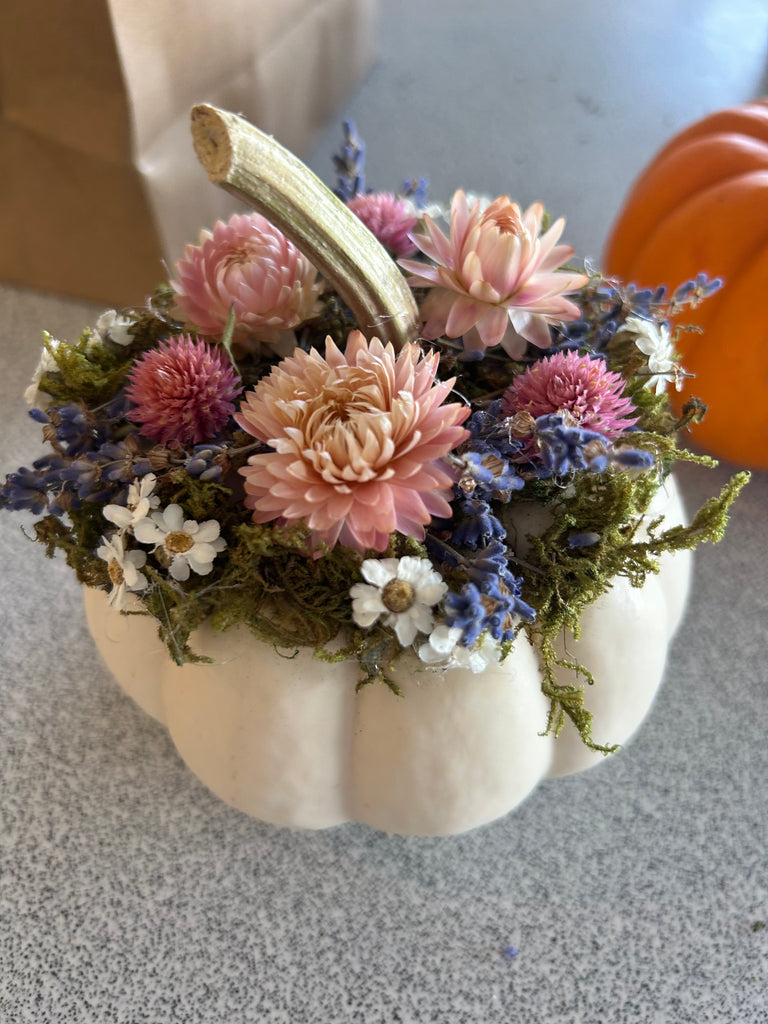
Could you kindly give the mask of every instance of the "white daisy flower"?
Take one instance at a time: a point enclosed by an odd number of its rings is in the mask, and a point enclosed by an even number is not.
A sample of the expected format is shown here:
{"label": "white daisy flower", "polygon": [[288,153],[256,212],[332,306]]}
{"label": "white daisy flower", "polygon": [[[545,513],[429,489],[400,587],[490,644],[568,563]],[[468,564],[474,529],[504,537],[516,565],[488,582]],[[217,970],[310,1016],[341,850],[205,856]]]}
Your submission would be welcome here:
{"label": "white daisy flower", "polygon": [[629,331],[634,335],[637,348],[648,357],[648,369],[651,373],[644,386],[655,389],[656,394],[662,394],[666,389],[667,383],[674,383],[678,391],[682,389],[683,372],[675,359],[675,351],[671,338],[669,324],[660,324],[635,316],[629,316],[617,332]]}
{"label": "white daisy flower", "polygon": [[353,601],[353,619],[358,626],[366,628],[372,625],[382,616],[384,624],[393,628],[401,645],[406,648],[413,642],[418,632],[429,633],[435,624],[431,608],[441,600],[447,590],[447,586],[429,560],[410,556],[401,558],[367,559],[362,564],[361,571],[366,583],[357,583],[349,590]]}
{"label": "white daisy flower", "polygon": [[109,605],[118,610],[123,610],[128,592],[140,592],[148,587],[148,579],[139,571],[146,563],[147,556],[145,552],[138,550],[125,551],[123,538],[119,533],[108,537],[103,537],[95,554],[107,563],[109,576],[112,583],[112,589],[108,598]]}
{"label": "white daisy flower", "polygon": [[133,326],[133,320],[120,314],[113,309],[104,312],[96,321],[95,330],[102,342],[108,340],[118,345],[125,347],[131,344],[134,339],[128,332],[128,328]]}
{"label": "white daisy flower", "polygon": [[155,474],[148,473],[140,481],[131,483],[128,489],[127,506],[108,504],[101,510],[106,519],[118,526],[121,532],[131,531],[136,524],[159,506],[160,498],[152,493],[157,480]]}
{"label": "white daisy flower", "polygon": [[46,374],[59,370],[56,361],[50,350],[56,351],[62,343],[49,335],[45,335],[49,347],[43,347],[40,354],[39,360],[34,372],[30,383],[24,393],[24,400],[31,407],[45,410],[53,401],[52,396],[40,391],[39,386],[40,382]]}
{"label": "white daisy flower", "polygon": [[449,667],[454,668],[468,668],[475,674],[482,672],[491,664],[498,663],[501,659],[501,651],[497,641],[487,633],[478,640],[472,648],[455,646]]}
{"label": "white daisy flower", "polygon": [[135,536],[141,543],[154,545],[154,549],[162,548],[170,561],[169,573],[176,581],[186,581],[190,575],[190,570],[202,576],[211,573],[215,556],[226,547],[226,541],[219,536],[220,526],[216,520],[209,520],[199,524],[193,520],[184,520],[183,510],[176,504],[171,504],[161,511],[156,511],[148,518],[141,518],[133,527]]}
{"label": "white daisy flower", "polygon": [[435,627],[430,634],[426,643],[421,644],[418,650],[419,657],[425,664],[442,667],[446,667],[451,660],[455,648],[464,631],[458,627],[452,627],[442,624]]}
{"label": "white daisy flower", "polygon": [[458,644],[463,632],[460,628],[443,624],[435,627],[426,642],[419,647],[418,656],[426,664],[436,668],[446,669],[457,668],[468,668],[475,674],[482,672],[491,664],[500,661],[501,653],[498,643],[486,632],[472,648],[463,647]]}

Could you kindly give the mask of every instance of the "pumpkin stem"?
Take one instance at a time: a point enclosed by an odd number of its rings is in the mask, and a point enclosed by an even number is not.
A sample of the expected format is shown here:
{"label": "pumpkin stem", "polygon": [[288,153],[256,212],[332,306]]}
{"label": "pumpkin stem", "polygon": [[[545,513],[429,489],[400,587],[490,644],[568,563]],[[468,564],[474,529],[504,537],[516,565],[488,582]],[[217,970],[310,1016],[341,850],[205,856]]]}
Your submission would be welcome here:
{"label": "pumpkin stem", "polygon": [[361,329],[369,338],[372,332],[398,349],[417,336],[417,307],[402,272],[370,231],[301,161],[274,140],[237,115],[206,105],[197,105],[191,111],[191,128],[195,151],[210,180],[261,213],[300,249],[347,303]]}

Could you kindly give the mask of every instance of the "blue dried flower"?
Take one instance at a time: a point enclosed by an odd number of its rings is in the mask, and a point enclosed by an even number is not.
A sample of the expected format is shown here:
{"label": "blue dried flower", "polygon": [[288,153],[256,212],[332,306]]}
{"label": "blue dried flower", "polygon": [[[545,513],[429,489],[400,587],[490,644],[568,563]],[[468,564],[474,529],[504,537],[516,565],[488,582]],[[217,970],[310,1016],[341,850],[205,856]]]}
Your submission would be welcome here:
{"label": "blue dried flower", "polygon": [[611,441],[600,433],[565,424],[563,414],[547,414],[535,420],[535,431],[539,444],[542,463],[538,474],[543,480],[553,475],[564,476],[574,472],[588,471],[594,473],[603,472],[613,465],[620,469],[645,471],[653,467],[655,459],[652,453],[644,450],[625,447],[615,447]]}
{"label": "blue dried flower", "polygon": [[345,204],[359,194],[365,192],[364,164],[365,156],[365,146],[362,140],[357,136],[355,124],[352,120],[343,121],[344,142],[340,151],[332,157],[333,162],[337,175],[337,186],[334,192]]}
{"label": "blue dried flower", "polygon": [[130,435],[126,439],[116,443],[108,442],[100,446],[97,452],[89,453],[86,457],[99,463],[102,467],[102,475],[106,480],[128,483],[137,477],[142,477],[151,471],[151,464],[148,458],[139,454],[139,447],[134,435]]}
{"label": "blue dried flower", "polygon": [[708,279],[706,273],[699,273],[695,279],[686,282],[676,289],[672,296],[671,302],[673,307],[678,309],[686,305],[694,306],[717,291],[722,287],[722,280],[718,278]]}
{"label": "blue dried flower", "polygon": [[535,611],[521,599],[522,581],[505,571],[497,577],[488,574],[480,586],[472,582],[465,583],[460,593],[449,592],[444,599],[446,625],[462,629],[461,646],[472,647],[483,631],[488,631],[493,638],[500,642],[513,639],[515,631],[515,620],[519,617],[531,622],[535,617]]}
{"label": "blue dried flower", "polygon": [[508,551],[506,545],[500,540],[494,539],[478,553],[463,560],[463,564],[471,581],[481,585],[488,576],[498,577],[503,573],[507,572]]}
{"label": "blue dried flower", "polygon": [[623,448],[612,448],[609,454],[609,459],[610,463],[623,469],[634,470],[647,470],[653,467],[655,461],[652,453],[641,449]]}
{"label": "blue dried flower", "polygon": [[46,511],[57,516],[61,515],[70,508],[81,508],[81,503],[77,494],[77,489],[63,477],[71,465],[65,458],[57,454],[50,454],[35,460],[32,470],[22,466],[16,473],[9,474],[4,485],[0,490],[0,506],[18,510],[27,509],[39,514]]}
{"label": "blue dried flower", "polygon": [[506,531],[497,517],[493,515],[488,502],[471,499],[466,499],[458,504],[462,517],[452,530],[452,541],[458,546],[467,548],[472,551],[485,547],[494,539],[506,537]]}
{"label": "blue dried flower", "polygon": [[566,425],[562,414],[552,413],[538,417],[535,421],[535,434],[538,440],[543,471],[540,475],[544,478],[552,475],[563,476],[578,471],[590,470],[594,472],[600,472],[607,468],[607,455],[611,442],[603,434],[575,426]]}
{"label": "blue dried flower", "polygon": [[581,533],[575,533],[568,536],[566,542],[568,549],[573,549],[592,546],[598,543],[601,539],[601,535],[593,531],[586,531]]}
{"label": "blue dried flower", "polygon": [[471,647],[483,631],[486,615],[486,610],[482,600],[482,594],[476,585],[472,583],[466,583],[460,593],[449,592],[444,599],[445,617],[446,625],[462,629],[461,645]]}
{"label": "blue dried flower", "polygon": [[192,454],[185,460],[184,467],[189,476],[205,481],[219,479],[223,472],[223,462],[228,446],[221,444],[200,444],[194,446]]}
{"label": "blue dried flower", "polygon": [[461,456],[462,475],[456,489],[457,495],[470,495],[483,499],[492,499],[508,503],[512,492],[521,489],[525,483],[517,474],[514,467],[483,441],[471,442],[484,450],[477,451],[472,448]]}
{"label": "blue dried flower", "polygon": [[70,487],[79,499],[100,502],[109,500],[116,490],[112,484],[105,485],[102,479],[102,467],[98,460],[82,457],[73,460],[69,465],[59,471],[59,479]]}
{"label": "blue dried flower", "polygon": [[523,446],[523,442],[511,436],[509,428],[509,419],[504,415],[502,398],[490,402],[486,409],[474,412],[465,424],[471,435],[470,450],[481,452],[491,452],[502,458],[512,458],[518,454]]}
{"label": "blue dried flower", "polygon": [[44,474],[39,474],[26,467],[20,467],[18,471],[8,475],[5,483],[0,490],[0,507],[16,510],[29,510],[36,514],[40,514],[47,510],[48,506],[47,484]]}
{"label": "blue dried flower", "polygon": [[424,209],[426,205],[428,186],[428,180],[425,176],[417,179],[408,179],[404,180],[400,193],[401,197],[409,199],[413,202],[418,209]]}
{"label": "blue dried flower", "polygon": [[94,420],[81,405],[74,403],[51,407],[46,411],[34,408],[29,411],[29,416],[53,430],[53,443],[59,446],[67,456],[75,457],[93,449],[106,439],[105,435],[99,431]]}

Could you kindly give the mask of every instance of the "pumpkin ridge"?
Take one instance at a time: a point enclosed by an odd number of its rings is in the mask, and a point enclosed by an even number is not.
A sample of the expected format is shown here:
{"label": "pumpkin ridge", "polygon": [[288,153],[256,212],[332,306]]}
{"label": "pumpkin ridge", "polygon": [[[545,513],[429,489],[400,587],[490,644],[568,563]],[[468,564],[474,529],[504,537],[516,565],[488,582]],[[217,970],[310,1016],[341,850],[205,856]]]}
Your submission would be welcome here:
{"label": "pumpkin ridge", "polygon": [[768,103],[763,100],[713,112],[674,135],[656,154],[656,159],[684,143],[694,138],[718,132],[732,132],[762,140],[768,143]]}
{"label": "pumpkin ridge", "polygon": [[724,183],[756,170],[768,169],[768,143],[735,133],[722,132],[710,136],[694,138],[652,162],[634,183],[611,231],[606,245],[604,262],[608,273],[623,276],[640,239],[647,234],[648,224],[666,217],[694,193],[718,183]]}
{"label": "pumpkin ridge", "polygon": [[[762,245],[768,234],[768,170],[752,172],[713,186],[691,196],[665,220],[650,231],[644,244],[636,253],[631,265],[622,269],[623,277],[641,287],[650,286],[659,281],[673,288],[703,272],[711,276],[731,277]],[[732,248],[723,247],[722,240],[732,237],[742,240],[756,231],[760,231],[760,237],[747,252],[734,252]],[[740,262],[727,264],[728,257]]]}

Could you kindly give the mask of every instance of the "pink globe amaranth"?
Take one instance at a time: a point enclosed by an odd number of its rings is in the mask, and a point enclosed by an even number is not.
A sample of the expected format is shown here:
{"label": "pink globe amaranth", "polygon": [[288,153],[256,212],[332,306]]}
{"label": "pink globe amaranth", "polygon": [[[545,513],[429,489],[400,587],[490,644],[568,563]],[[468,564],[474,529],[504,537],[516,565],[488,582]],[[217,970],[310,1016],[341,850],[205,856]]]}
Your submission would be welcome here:
{"label": "pink globe amaranth", "polygon": [[503,397],[502,408],[505,415],[510,416],[523,412],[528,413],[535,419],[543,415],[562,412],[570,414],[579,427],[599,432],[610,439],[616,438],[637,422],[636,410],[630,399],[623,394],[626,383],[620,374],[608,370],[604,360],[570,351],[566,353],[559,352],[538,360],[515,378]]}
{"label": "pink globe amaranth", "polygon": [[589,281],[585,275],[558,269],[574,254],[570,246],[557,245],[565,223],[561,218],[541,235],[544,207],[536,202],[524,212],[506,196],[499,197],[484,209],[479,200],[470,209],[465,194],[459,189],[452,199],[450,235],[446,237],[428,216],[424,217],[426,232],[411,235],[418,248],[434,262],[433,266],[410,260],[398,261],[410,274],[408,284],[431,289],[421,308],[425,339],[471,335],[468,347],[484,349],[501,343],[513,358],[522,355],[528,342],[545,349],[551,344],[549,325],[578,318],[580,311],[564,294],[577,290]]}
{"label": "pink globe amaranth", "polygon": [[242,390],[239,380],[225,354],[219,349],[187,335],[163,340],[157,348],[144,353],[131,368],[126,395],[134,405],[126,415],[139,426],[139,433],[164,445],[198,443],[216,438],[236,408],[234,402]]}
{"label": "pink globe amaranth", "polygon": [[315,268],[290,240],[258,213],[234,214],[227,223],[218,220],[212,231],[201,231],[198,245],[186,245],[184,257],[176,263],[177,279],[171,282],[181,314],[201,334],[217,337],[222,334],[233,307],[235,312],[235,335],[240,341],[247,337],[266,342],[276,341],[282,331],[293,329],[317,313],[317,300],[322,288]]}
{"label": "pink globe amaranth", "polygon": [[245,478],[246,502],[256,522],[307,523],[316,554],[339,543],[361,551],[384,551],[394,530],[421,540],[433,516],[450,517],[450,498],[454,475],[441,458],[463,441],[469,433],[460,426],[470,411],[457,403],[443,404],[455,381],[436,381],[437,353],[422,357],[417,343],[407,345],[398,353],[375,338],[368,342],[359,330],[350,333],[344,353],[328,337],[324,359],[317,350],[297,350],[245,395],[236,419],[243,429],[270,445],[273,451],[252,456],[240,471]]}
{"label": "pink globe amaranth", "polygon": [[383,245],[398,258],[416,253],[416,247],[409,236],[418,223],[419,217],[414,211],[412,204],[401,198],[396,197],[391,193],[369,193],[356,196],[346,204],[377,239]]}

